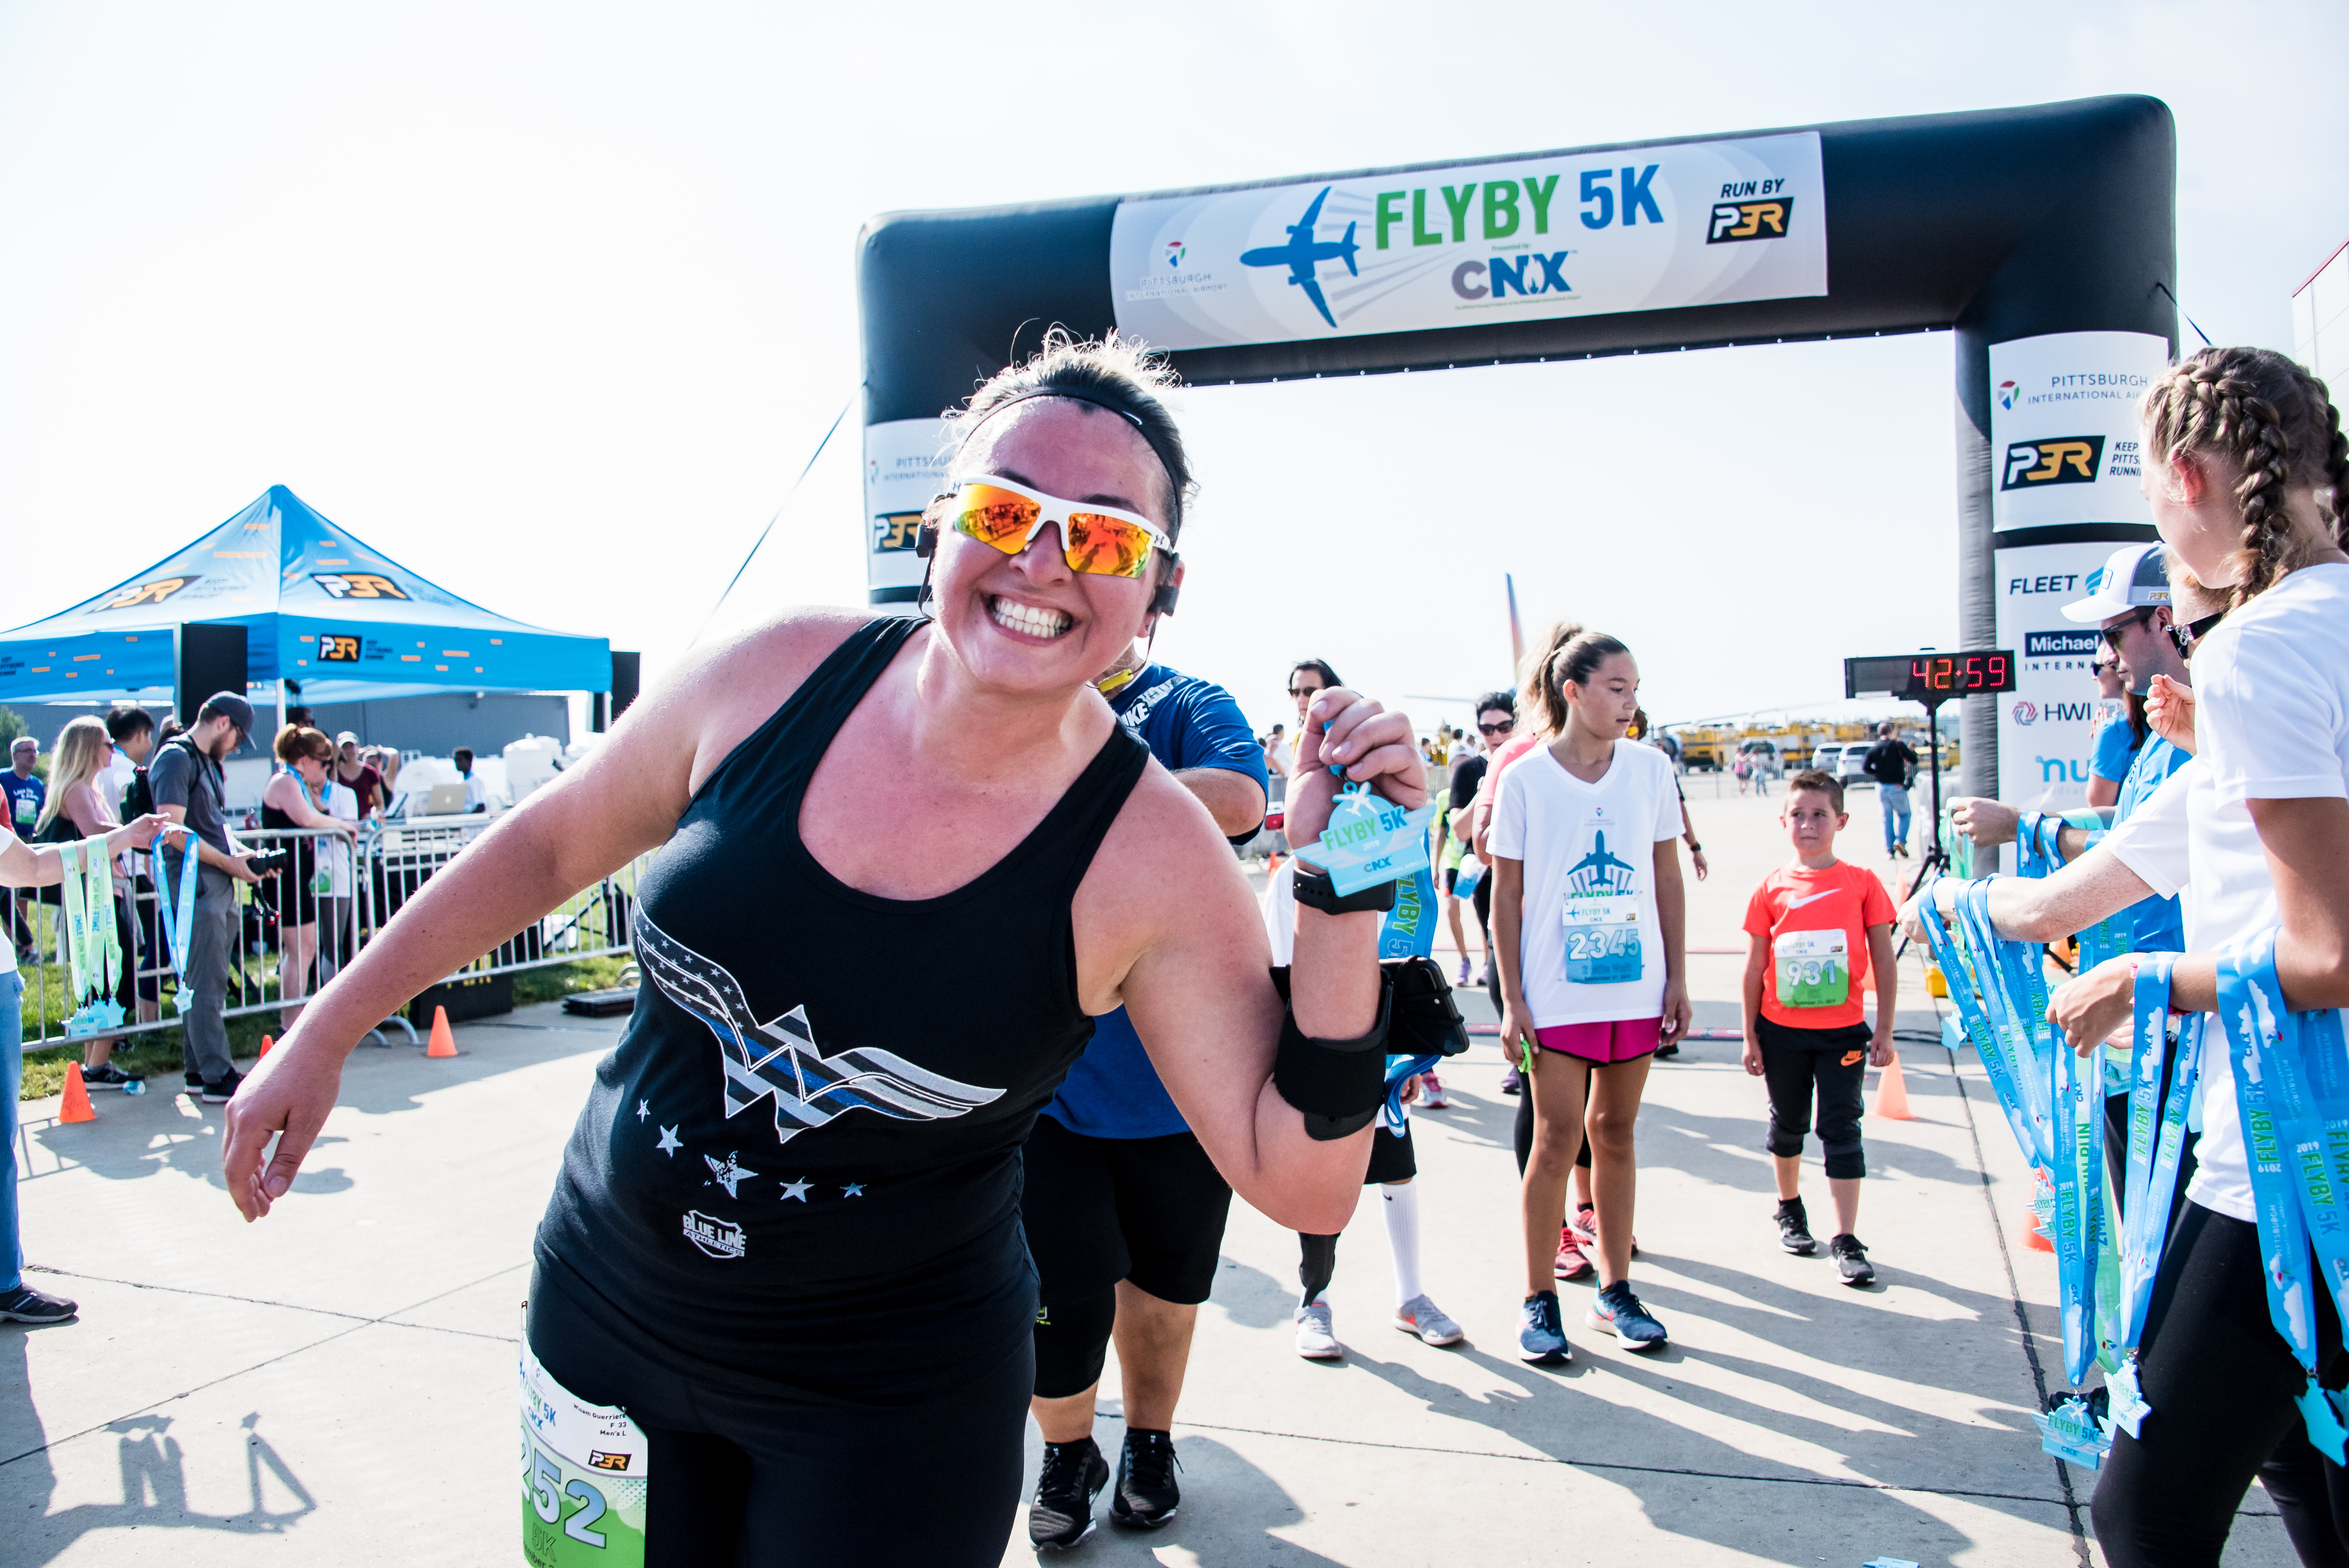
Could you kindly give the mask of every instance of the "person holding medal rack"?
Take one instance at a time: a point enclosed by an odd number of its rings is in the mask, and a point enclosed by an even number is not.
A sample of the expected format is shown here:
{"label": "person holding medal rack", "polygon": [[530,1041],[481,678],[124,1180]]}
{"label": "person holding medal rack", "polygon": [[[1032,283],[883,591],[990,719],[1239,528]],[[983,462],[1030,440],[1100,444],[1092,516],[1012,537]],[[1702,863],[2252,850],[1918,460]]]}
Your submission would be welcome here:
{"label": "person holding medal rack", "polygon": [[[25,1284],[16,1196],[16,1119],[22,1071],[22,975],[17,969],[13,944],[0,940],[0,1320],[37,1326],[68,1322],[78,1311],[76,1304]],[[28,846],[5,825],[0,825],[0,887],[11,889],[53,885],[61,882],[67,870],[59,846]],[[160,815],[148,814],[103,836],[104,854],[109,858],[132,850],[143,850],[172,824]]]}
{"label": "person holding medal rack", "polygon": [[[2349,1124],[2349,1064],[2338,1010],[2349,1002],[2349,445],[2325,387],[2285,356],[2264,349],[2209,348],[2172,368],[2144,397],[2146,494],[2164,542],[2199,583],[2231,592],[2235,608],[2194,644],[2194,758],[2095,848],[2044,882],[1931,888],[1915,912],[1926,927],[1971,901],[2000,938],[2079,928],[2147,897],[2172,897],[2186,888],[2183,955],[2127,954],[2057,987],[2047,1011],[2063,1045],[2085,1056],[2133,1017],[2140,1082],[2151,1052],[2165,1047],[2164,1013],[2190,1015],[2177,1045],[2178,1081],[2197,1077],[2201,1138],[2181,1215],[2168,1226],[2160,1164],[2144,1170],[2132,1137],[2118,1344],[2127,1358],[2112,1380],[2114,1429],[2092,1506],[2100,1546],[2116,1568],[2217,1563],[2249,1483],[2298,1422],[2323,1457],[2329,1491],[2343,1495],[2344,1433],[2340,1296],[2349,1274],[2339,1156]],[[2286,1515],[2305,1560],[2337,1562],[2349,1546],[2330,1521],[2323,1533]],[[2185,1108],[2164,1103],[2157,1150],[2170,1161]]]}
{"label": "person holding medal rack", "polygon": [[[1299,877],[1293,968],[1276,974],[1247,882],[1206,807],[1151,758],[1092,686],[1153,615],[1172,610],[1190,472],[1161,365],[1122,338],[1081,344],[1056,328],[1036,357],[999,373],[947,418],[956,444],[919,533],[925,619],[825,609],[791,610],[725,643],[701,645],[621,718],[594,754],[498,818],[318,994],[233,1104],[222,1159],[229,1197],[250,1221],[284,1201],[330,1111],[348,1052],[392,1007],[644,853],[632,939],[645,979],[626,1032],[598,1069],[537,1238],[521,1367],[536,1406],[598,1434],[594,1455],[533,1425],[524,1543],[542,1560],[574,1524],[627,1542],[647,1565],[751,1562],[840,1568],[886,1559],[940,1568],[994,1568],[1017,1515],[1039,1302],[1019,1222],[1020,1147],[1102,1015],[1124,1006],[1162,1082],[1224,1179],[1279,1225],[1334,1231],[1355,1202],[1405,1014],[1376,955],[1392,881],[1341,893],[1330,875]],[[1312,842],[1336,811],[1340,778],[1415,811],[1426,791],[1408,717],[1336,686],[1309,702],[1288,810],[1299,842]],[[911,1508],[905,1460],[923,1455]]]}

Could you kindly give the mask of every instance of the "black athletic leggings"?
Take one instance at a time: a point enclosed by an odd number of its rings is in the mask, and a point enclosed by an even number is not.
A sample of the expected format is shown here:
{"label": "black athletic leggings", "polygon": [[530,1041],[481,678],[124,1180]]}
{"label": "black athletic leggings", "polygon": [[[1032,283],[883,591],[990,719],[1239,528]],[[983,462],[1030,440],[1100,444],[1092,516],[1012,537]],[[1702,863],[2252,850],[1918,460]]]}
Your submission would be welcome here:
{"label": "black athletic leggings", "polygon": [[[924,1402],[904,1406],[864,1405],[792,1395],[765,1398],[745,1380],[688,1383],[645,1356],[633,1342],[548,1285],[543,1269],[534,1274],[526,1313],[528,1341],[548,1375],[582,1400],[625,1408],[648,1438],[646,1568],[862,1568],[880,1559],[937,1568],[997,1568],[1003,1556],[1019,1501],[1029,1399],[1035,1382],[1032,1338],[1026,1333],[999,1366],[971,1367],[948,1389]],[[944,1444],[950,1458],[936,1464],[907,1460],[926,1442]]]}
{"label": "black athletic leggings", "polygon": [[[2267,1480],[2304,1564],[2349,1564],[2349,1553],[2332,1521],[2349,1518],[2349,1482],[2305,1442],[2288,1440],[2302,1426],[2294,1398],[2304,1384],[2303,1373],[2269,1318],[2263,1263],[2257,1227],[2189,1202],[2173,1230],[2155,1286],[2140,1351],[2142,1391],[2152,1408],[2139,1439],[2118,1433],[2100,1473],[2092,1508],[2098,1540],[2110,1568],[2179,1568],[2218,1564],[2236,1511],[2256,1474]],[[2339,1320],[2312,1260],[2302,1272],[2316,1297],[2319,1367],[2327,1387],[2338,1387],[2344,1370]]]}

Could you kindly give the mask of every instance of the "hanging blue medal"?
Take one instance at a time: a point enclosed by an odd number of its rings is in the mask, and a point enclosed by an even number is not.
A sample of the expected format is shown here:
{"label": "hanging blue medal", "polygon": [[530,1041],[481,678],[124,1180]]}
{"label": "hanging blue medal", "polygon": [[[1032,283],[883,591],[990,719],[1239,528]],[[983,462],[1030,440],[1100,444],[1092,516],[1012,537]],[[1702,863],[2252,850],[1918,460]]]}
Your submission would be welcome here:
{"label": "hanging blue medal", "polygon": [[[175,1007],[183,1016],[192,1009],[195,1000],[188,977],[200,876],[199,840],[193,831],[177,824],[159,834],[151,858],[157,880],[157,914],[176,979]],[[162,851],[162,837],[174,834],[181,840],[181,872],[176,900],[173,895],[171,872]]]}
{"label": "hanging blue medal", "polygon": [[115,919],[111,868],[103,835],[59,846],[63,872],[62,903],[68,936],[69,982],[77,1008],[65,1022],[68,1037],[80,1037],[120,1029],[124,1010],[116,996],[123,960]]}
{"label": "hanging blue medal", "polygon": [[1936,904],[1927,903],[1921,923],[1935,963],[1944,975],[1965,1040],[1974,1047],[2019,1148],[2036,1169],[2043,1164],[2027,1109],[2023,1100],[2015,1066],[1998,1030],[1992,1026],[1986,1010],[1968,938],[1962,906],[1970,889],[1959,889],[1961,913],[1954,922],[1945,923]]}
{"label": "hanging blue medal", "polygon": [[2218,961],[2219,1016],[2226,1032],[2265,1267],[2271,1321],[2302,1367],[2306,1381],[2296,1399],[2312,1444],[2338,1465],[2349,1455],[2349,1434],[2342,1398],[2317,1381],[2313,1284],[2303,1276],[2313,1245],[2331,1283],[2342,1280],[2349,1229],[2323,1144],[2323,1126],[2305,1068],[2309,1020],[2321,1016],[2317,1037],[2336,1054],[2342,1048],[2337,1014],[2295,1016],[2286,1009],[2274,970],[2272,931],[2236,943]]}
{"label": "hanging blue medal", "polygon": [[2127,1153],[2123,1180],[2121,1288],[2116,1339],[2120,1364],[2108,1373],[2109,1418],[2114,1428],[2137,1437],[2150,1407],[2142,1393],[2137,1353],[2169,1224],[2189,1109],[2198,1086],[2206,1015],[2195,1015],[2181,1021],[2174,1067],[2168,1062],[2170,978],[2176,954],[2154,954],[2140,956],[2134,985]]}

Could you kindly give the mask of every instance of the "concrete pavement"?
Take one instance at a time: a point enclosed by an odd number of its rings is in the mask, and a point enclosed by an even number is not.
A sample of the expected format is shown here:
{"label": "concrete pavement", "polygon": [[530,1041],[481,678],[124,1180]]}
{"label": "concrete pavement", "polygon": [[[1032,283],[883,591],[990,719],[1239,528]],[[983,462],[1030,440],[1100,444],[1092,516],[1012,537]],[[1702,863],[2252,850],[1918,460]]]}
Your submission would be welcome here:
{"label": "concrete pavement", "polygon": [[[1342,1243],[1333,1296],[1344,1361],[1305,1363],[1291,1349],[1296,1240],[1237,1204],[1176,1431],[1186,1501],[1168,1530],[1137,1537],[1104,1527],[1073,1561],[1210,1564],[1665,1563],[2075,1563],[2090,1558],[2084,1477],[2041,1455],[2027,1415],[2060,1372],[2051,1258],[2018,1245],[2027,1176],[1971,1058],[1953,1071],[1912,965],[1901,1013],[1913,1122],[1868,1121],[1871,1172],[1861,1221],[1881,1284],[1847,1291],[1826,1258],[1791,1259],[1775,1246],[1760,1086],[1738,1069],[1734,1043],[1699,1042],[1654,1071],[1642,1119],[1638,1287],[1674,1336],[1661,1356],[1634,1357],[1579,1322],[1588,1286],[1561,1287],[1576,1362],[1560,1372],[1526,1367],[1514,1354],[1519,1253],[1509,1100],[1489,1041],[1444,1073],[1455,1107],[1418,1116],[1427,1289],[1469,1332],[1465,1346],[1435,1350],[1387,1326],[1392,1297],[1382,1226],[1368,1203]],[[243,1226],[220,1190],[218,1112],[165,1094],[99,1098],[97,1124],[56,1125],[54,1101],[26,1103],[25,1226],[34,1283],[82,1302],[77,1325],[0,1334],[0,1564],[213,1564],[274,1553],[293,1563],[477,1563],[517,1561],[513,1345],[532,1233],[594,1065],[619,1028],[539,1008],[459,1029],[459,1059],[363,1047],[297,1194],[264,1225]],[[1772,799],[1694,802],[1714,876],[1692,896],[1692,946],[1735,949],[1745,893],[1782,854]],[[1692,960],[1701,1025],[1733,1026],[1740,956],[1720,952]],[[2227,1562],[2292,1562],[2270,1503],[2254,1491]],[[1847,852],[1873,864],[1873,799],[1860,792]],[[942,1452],[909,1450],[908,1497]],[[1110,1398],[1099,1430],[1105,1450],[1121,1437]],[[881,1522],[872,1561],[893,1563]],[[1019,1531],[1007,1563],[1030,1561]]]}

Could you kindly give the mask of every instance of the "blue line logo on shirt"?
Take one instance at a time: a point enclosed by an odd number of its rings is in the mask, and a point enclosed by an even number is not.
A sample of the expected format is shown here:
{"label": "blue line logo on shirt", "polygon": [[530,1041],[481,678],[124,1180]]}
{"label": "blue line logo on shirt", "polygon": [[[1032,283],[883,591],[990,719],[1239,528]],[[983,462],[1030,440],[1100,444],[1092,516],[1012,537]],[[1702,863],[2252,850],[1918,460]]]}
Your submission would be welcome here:
{"label": "blue line logo on shirt", "polygon": [[725,967],[662,933],[639,906],[632,922],[638,958],[662,995],[709,1026],[721,1047],[724,1114],[730,1119],[771,1095],[779,1143],[860,1107],[895,1119],[928,1120],[960,1116],[1002,1097],[1005,1090],[968,1085],[928,1070],[883,1048],[856,1047],[826,1057],[814,1040],[803,1005],[766,1023],[758,1022],[738,982]]}

